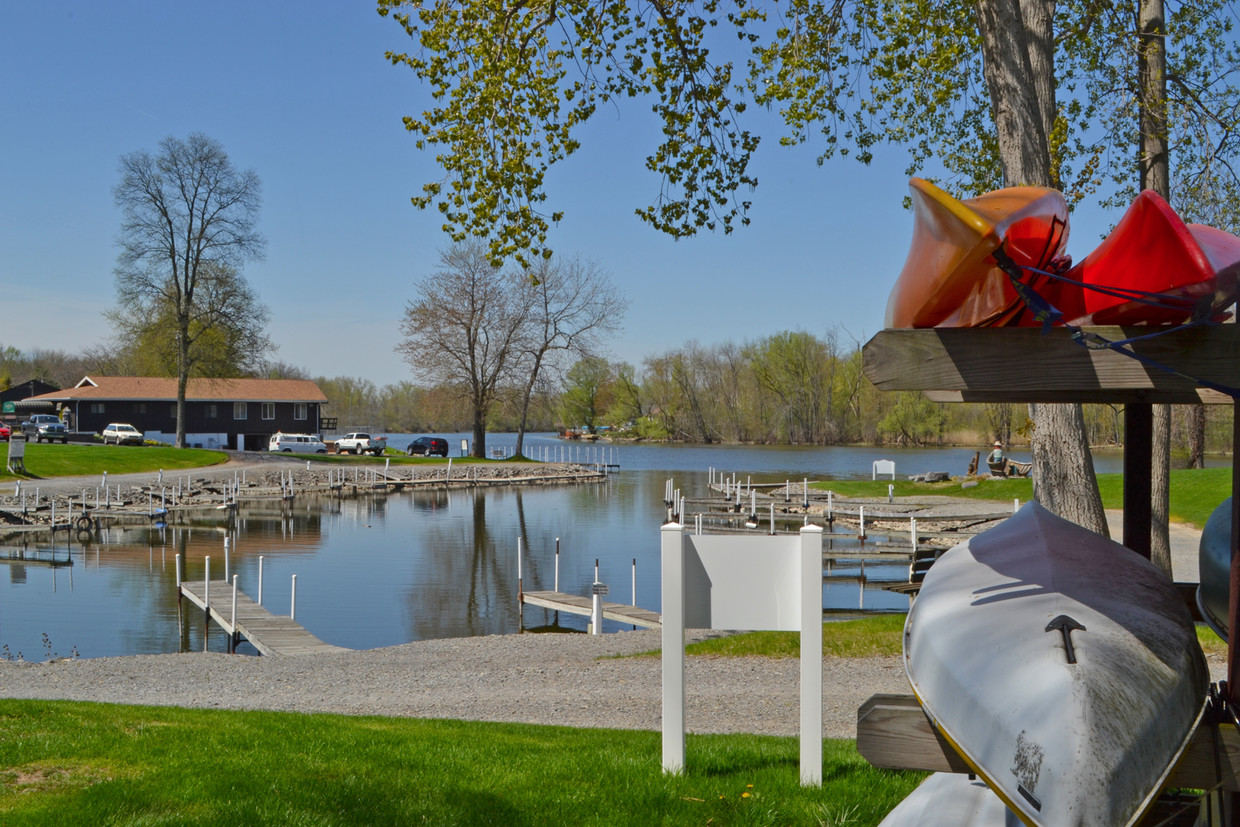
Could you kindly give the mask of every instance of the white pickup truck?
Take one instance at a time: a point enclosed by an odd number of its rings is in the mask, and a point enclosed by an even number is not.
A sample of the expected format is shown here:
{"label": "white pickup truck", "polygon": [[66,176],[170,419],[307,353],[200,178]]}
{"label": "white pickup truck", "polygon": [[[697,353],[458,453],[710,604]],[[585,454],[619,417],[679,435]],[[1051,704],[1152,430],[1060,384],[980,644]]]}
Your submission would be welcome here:
{"label": "white pickup truck", "polygon": [[349,433],[335,441],[335,450],[336,454],[351,453],[357,455],[369,453],[379,457],[387,447],[387,438],[382,436],[372,436],[366,433]]}

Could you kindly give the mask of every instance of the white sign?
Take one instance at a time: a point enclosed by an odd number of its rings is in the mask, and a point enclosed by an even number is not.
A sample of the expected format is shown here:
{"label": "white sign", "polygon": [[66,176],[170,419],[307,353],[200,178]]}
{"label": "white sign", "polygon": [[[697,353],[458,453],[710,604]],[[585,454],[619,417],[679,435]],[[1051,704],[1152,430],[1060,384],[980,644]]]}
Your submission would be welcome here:
{"label": "white sign", "polygon": [[593,583],[591,594],[594,595],[609,595],[609,589],[608,585],[600,583]]}
{"label": "white sign", "polygon": [[740,536],[688,534],[675,522],[662,527],[662,597],[663,769],[674,773],[684,770],[684,716],[685,694],[684,633],[686,628],[799,631],[801,635],[800,771],[802,785],[822,785],[822,527],[805,525],[798,536]]}
{"label": "white sign", "polygon": [[[26,442],[25,438],[15,434],[10,436],[8,444],[8,456],[6,466],[7,470],[11,473],[24,473],[24,451],[26,446]],[[14,464],[16,459],[16,469]]]}

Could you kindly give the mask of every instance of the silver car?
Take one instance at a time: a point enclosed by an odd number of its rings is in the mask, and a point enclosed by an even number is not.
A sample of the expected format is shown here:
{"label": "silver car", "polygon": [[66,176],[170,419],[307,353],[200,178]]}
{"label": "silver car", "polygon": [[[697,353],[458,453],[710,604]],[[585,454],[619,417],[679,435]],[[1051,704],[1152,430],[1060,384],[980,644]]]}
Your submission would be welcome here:
{"label": "silver car", "polygon": [[130,424],[124,423],[111,423],[102,431],[102,439],[104,444],[113,443],[117,445],[128,444],[143,444],[145,435]]}
{"label": "silver car", "polygon": [[34,414],[28,420],[22,423],[21,429],[28,441],[33,437],[37,443],[45,441],[51,442],[60,441],[63,445],[68,440],[66,427],[57,416],[48,414]]}

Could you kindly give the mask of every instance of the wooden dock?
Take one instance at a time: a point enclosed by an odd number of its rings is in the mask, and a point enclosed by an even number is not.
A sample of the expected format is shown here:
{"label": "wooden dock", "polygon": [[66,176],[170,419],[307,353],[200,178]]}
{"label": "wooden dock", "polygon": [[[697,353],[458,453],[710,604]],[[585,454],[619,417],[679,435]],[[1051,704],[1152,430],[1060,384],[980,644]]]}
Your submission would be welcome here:
{"label": "wooden dock", "polygon": [[210,607],[207,606],[206,583],[202,581],[182,581],[179,587],[180,594],[198,607],[208,611],[211,618],[228,634],[245,638],[263,655],[313,655],[349,651],[345,648],[329,644],[317,638],[288,616],[276,616],[238,590],[236,596],[236,609],[235,626],[233,619],[233,584],[223,579],[209,583]]}
{"label": "wooden dock", "polygon": [[[522,609],[527,604],[588,617],[592,615],[592,598],[553,591],[526,591],[521,596]],[[661,615],[657,612],[629,605],[603,601],[602,606],[602,618],[626,624],[635,625],[650,629],[661,629]]]}

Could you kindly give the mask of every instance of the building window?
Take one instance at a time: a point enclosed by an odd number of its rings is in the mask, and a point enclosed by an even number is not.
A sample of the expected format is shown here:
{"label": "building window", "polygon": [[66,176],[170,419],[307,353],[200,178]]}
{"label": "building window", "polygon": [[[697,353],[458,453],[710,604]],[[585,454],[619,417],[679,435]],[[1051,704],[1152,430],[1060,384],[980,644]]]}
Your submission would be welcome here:
{"label": "building window", "polygon": [[248,418],[247,403],[245,402],[234,402],[233,416],[234,420],[245,420]]}
{"label": "building window", "polygon": [[105,407],[104,403],[100,402],[90,403],[89,409],[91,414],[103,414],[105,411]]}
{"label": "building window", "polygon": [[140,414],[147,414],[147,406],[145,402],[138,402],[137,405],[137,412]]}
{"label": "building window", "polygon": [[294,403],[294,420],[307,420],[307,403]]}
{"label": "building window", "polygon": [[174,402],[170,407],[170,417],[175,420],[177,417],[177,406]]}
{"label": "building window", "polygon": [[275,406],[274,402],[263,402],[261,405],[261,418],[264,420],[275,420]]}
{"label": "building window", "polygon": [[218,414],[217,404],[212,403],[205,406],[205,418],[212,419],[217,418]]}

